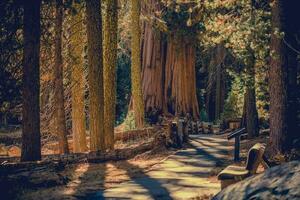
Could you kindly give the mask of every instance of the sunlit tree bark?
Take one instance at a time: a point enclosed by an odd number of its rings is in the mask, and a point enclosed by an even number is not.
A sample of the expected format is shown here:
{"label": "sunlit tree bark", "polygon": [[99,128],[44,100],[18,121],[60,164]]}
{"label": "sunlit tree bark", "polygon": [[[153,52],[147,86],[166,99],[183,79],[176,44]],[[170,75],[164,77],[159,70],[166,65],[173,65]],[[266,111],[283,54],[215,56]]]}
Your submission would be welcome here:
{"label": "sunlit tree bark", "polygon": [[118,0],[106,0],[106,10],[104,32],[104,52],[103,56],[104,60],[104,117],[105,115],[104,122],[104,128],[106,148],[113,149],[114,143],[114,129],[115,121],[116,99],[116,67],[117,61],[118,27]]}
{"label": "sunlit tree bark", "polygon": [[140,44],[141,34],[140,20],[141,6],[141,2],[138,0],[132,0],[131,20],[132,41],[131,39],[132,57],[131,73],[132,85],[132,93],[133,109],[135,117],[136,126],[141,129],[144,125],[144,105],[142,89],[141,78],[141,52],[140,48],[141,48]]}
{"label": "sunlit tree bark", "polygon": [[[166,40],[163,33],[155,29],[151,23],[145,21],[143,25],[142,56],[142,86],[146,113],[155,110],[162,113],[177,115],[185,115],[189,112],[195,119],[199,118],[199,110],[196,95],[195,54],[195,47],[191,42],[187,42],[180,38],[176,38],[170,35],[168,39]],[[161,9],[159,0],[148,0],[143,2],[143,14],[148,16],[153,15],[157,11]]]}
{"label": "sunlit tree bark", "polygon": [[56,116],[55,114],[56,120],[56,133],[58,137],[59,145],[59,151],[62,155],[63,154],[69,153],[67,137],[67,134],[65,118],[64,96],[63,79],[63,71],[62,48],[62,34],[63,12],[63,4],[62,0],[56,0],[56,8],[55,31],[55,53],[54,76],[55,92],[54,90],[55,105],[54,103],[55,108]]}
{"label": "sunlit tree bark", "polygon": [[184,115],[188,113],[196,119],[200,118],[199,117],[199,112],[198,103],[196,95],[196,85],[195,62],[195,48],[192,43],[187,43],[178,39],[172,37],[168,43],[167,55],[166,59],[165,80],[164,90],[165,104],[165,112],[170,112],[175,115],[180,116]]}
{"label": "sunlit tree bark", "polygon": [[[159,31],[154,29],[150,23],[146,21],[143,21],[142,28],[142,50],[142,88],[144,99],[145,108],[145,112],[150,112],[154,110],[161,112],[163,111],[164,103],[164,91],[163,87],[164,83],[164,73],[166,58],[166,52],[167,42],[163,40],[163,33]],[[157,4],[158,0],[147,0],[142,2],[142,13],[145,15],[154,15],[155,11],[161,9],[158,3]]]}
{"label": "sunlit tree bark", "polygon": [[104,108],[103,75],[103,66],[102,43],[102,27],[101,0],[90,0],[86,2],[87,24],[88,57],[88,61],[89,69],[88,75],[89,91],[89,111],[90,119],[89,117],[90,140],[90,147],[91,151],[105,150],[104,125]]}
{"label": "sunlit tree bark", "polygon": [[[73,144],[73,151],[77,153],[78,152],[83,152],[87,151],[86,133],[85,118],[85,103],[84,105],[85,100],[84,95],[85,85],[83,55],[84,49],[84,45],[83,41],[85,41],[84,35],[83,16],[81,12],[77,12],[72,18],[71,22],[77,26],[73,25],[71,29],[71,50],[73,58],[73,62],[71,75],[72,85],[71,84],[72,90],[72,122]],[[75,4],[76,8],[78,9],[80,8],[80,4]]]}

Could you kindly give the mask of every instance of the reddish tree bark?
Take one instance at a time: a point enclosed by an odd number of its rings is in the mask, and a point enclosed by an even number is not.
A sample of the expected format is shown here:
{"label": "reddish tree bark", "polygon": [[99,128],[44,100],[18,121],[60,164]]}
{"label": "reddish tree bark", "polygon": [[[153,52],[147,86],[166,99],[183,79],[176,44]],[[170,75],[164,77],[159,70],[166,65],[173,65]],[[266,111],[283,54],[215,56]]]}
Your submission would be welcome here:
{"label": "reddish tree bark", "polygon": [[40,124],[40,101],[39,97],[40,91],[40,67],[39,63],[40,47],[40,6],[41,2],[38,0],[28,0],[24,5],[24,51],[23,60],[24,64],[23,69],[23,106],[22,117],[23,115],[22,124],[22,144],[21,161],[33,161],[41,159]]}
{"label": "reddish tree bark", "polygon": [[[296,122],[296,113],[295,104],[296,100],[294,94],[293,87],[291,87],[294,82],[292,76],[293,71],[297,66],[297,54],[291,45],[297,44],[295,41],[295,36],[299,30],[299,24],[296,19],[299,19],[299,12],[295,7],[294,3],[290,1],[280,0],[274,0],[272,8],[272,26],[273,28],[271,40],[271,48],[272,56],[269,74],[270,96],[270,134],[271,144],[274,154],[279,153],[287,153],[293,148],[292,144],[293,140],[299,138],[299,131]],[[283,31],[285,34],[283,38],[278,34]]]}
{"label": "reddish tree bark", "polygon": [[[144,98],[145,112],[149,112],[155,109],[155,110],[162,111],[164,106],[164,92],[163,88],[164,82],[164,71],[166,59],[166,43],[163,39],[163,33],[154,30],[151,24],[144,21],[142,28],[142,87]],[[145,15],[154,15],[154,11],[160,9],[160,7],[157,0],[148,0],[142,4],[142,13]]]}
{"label": "reddish tree bark", "polygon": [[216,119],[220,119],[221,114],[223,110],[225,101],[225,93],[226,87],[225,74],[224,63],[226,56],[227,55],[226,50],[222,44],[221,44],[215,47],[212,52],[212,56],[209,65],[208,74],[208,78],[206,90],[207,91],[206,106],[209,118],[210,121],[214,121]]}
{"label": "reddish tree bark", "polygon": [[90,141],[90,151],[105,151],[104,122],[104,101],[103,78],[103,66],[102,31],[102,22],[101,1],[97,0],[90,0],[86,2],[87,38],[87,53],[89,69],[88,70],[89,97],[89,119]]}
{"label": "reddish tree bark", "polygon": [[195,49],[194,45],[179,39],[171,38],[168,43],[166,62],[165,75],[164,95],[165,101],[165,112],[170,112],[178,116],[180,115],[184,115],[188,113],[192,115],[195,119],[199,119],[199,112],[198,103],[196,95],[195,58]]}
{"label": "reddish tree bark", "polygon": [[[183,115],[190,113],[195,119],[199,118],[199,112],[198,103],[196,95],[195,64],[195,49],[192,44],[180,39],[179,42],[170,35],[168,42],[163,36],[163,33],[158,30],[155,30],[150,22],[145,21],[143,25],[142,52],[142,87],[144,96],[145,110],[147,112],[154,110],[160,111],[166,114],[169,113],[176,115]],[[154,12],[160,9],[160,4],[158,0],[147,0],[143,5],[143,11],[144,15],[154,15]]]}
{"label": "reddish tree bark", "polygon": [[64,97],[63,78],[63,71],[62,48],[62,34],[63,12],[63,4],[62,0],[56,0],[56,9],[55,32],[55,59],[54,70],[55,88],[54,93],[55,91],[55,96],[56,128],[56,133],[58,137],[59,149],[59,153],[64,154],[70,153],[69,152],[67,137],[67,133],[65,117]]}

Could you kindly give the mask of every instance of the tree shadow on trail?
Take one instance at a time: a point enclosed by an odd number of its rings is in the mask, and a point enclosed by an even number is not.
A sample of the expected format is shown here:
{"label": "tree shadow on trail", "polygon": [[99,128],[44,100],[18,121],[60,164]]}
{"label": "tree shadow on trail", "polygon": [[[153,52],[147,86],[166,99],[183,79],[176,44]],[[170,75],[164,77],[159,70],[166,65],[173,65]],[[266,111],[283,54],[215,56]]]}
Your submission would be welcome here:
{"label": "tree shadow on trail", "polygon": [[163,184],[156,179],[151,177],[143,171],[140,167],[128,162],[127,160],[120,165],[116,165],[116,167],[126,171],[131,180],[142,187],[147,190],[147,194],[153,198],[154,199],[160,199],[169,200],[174,199],[170,196],[170,192],[162,185]]}
{"label": "tree shadow on trail", "polygon": [[101,199],[105,199],[103,195],[100,193],[95,196],[95,193],[100,190],[103,190],[104,188],[106,172],[106,165],[105,163],[99,164],[92,164],[90,163],[84,171],[78,178],[77,181],[81,182],[75,187],[75,191],[76,190],[72,196],[73,196],[78,199],[85,200]]}
{"label": "tree shadow on trail", "polygon": [[[76,187],[76,191],[73,195],[76,199],[87,200],[113,199],[131,199],[134,194],[143,195],[151,197],[153,199],[158,199],[169,200],[173,199],[170,195],[169,191],[157,180],[151,177],[144,172],[143,169],[137,166],[126,161],[122,161],[118,162],[114,162],[113,164],[116,168],[125,172],[128,176],[130,180],[141,187],[147,191],[127,191],[125,185],[128,181],[122,183],[126,183],[120,186],[116,185],[116,187],[120,189],[126,193],[124,195],[118,191],[110,193],[106,193],[104,186],[107,167],[105,164],[101,164],[101,168],[98,163],[98,165],[89,164],[88,168],[85,171],[80,177],[79,179],[81,182]],[[124,188],[121,187],[124,186]]]}

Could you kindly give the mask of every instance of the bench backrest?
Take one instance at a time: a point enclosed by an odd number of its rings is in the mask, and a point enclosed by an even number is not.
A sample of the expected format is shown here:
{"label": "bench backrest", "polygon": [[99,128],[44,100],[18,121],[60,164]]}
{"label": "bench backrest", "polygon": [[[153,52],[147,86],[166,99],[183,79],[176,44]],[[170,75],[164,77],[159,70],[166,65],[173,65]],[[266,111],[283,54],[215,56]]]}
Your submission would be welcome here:
{"label": "bench backrest", "polygon": [[257,143],[249,150],[247,160],[246,169],[249,170],[250,174],[255,174],[257,170],[260,163],[261,163],[262,159],[265,149],[265,145],[260,143]]}

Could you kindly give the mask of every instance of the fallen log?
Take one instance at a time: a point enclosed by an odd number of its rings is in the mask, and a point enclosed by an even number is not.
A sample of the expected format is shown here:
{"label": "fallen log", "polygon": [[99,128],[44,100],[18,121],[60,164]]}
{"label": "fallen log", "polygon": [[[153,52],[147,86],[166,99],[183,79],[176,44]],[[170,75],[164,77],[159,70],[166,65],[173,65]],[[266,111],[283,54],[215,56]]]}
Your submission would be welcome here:
{"label": "fallen log", "polygon": [[118,149],[108,152],[93,152],[82,154],[57,155],[45,156],[42,161],[30,162],[15,162],[11,163],[7,162],[3,162],[0,166],[0,192],[10,199],[14,199],[16,194],[20,191],[24,189],[30,189],[35,190],[39,188],[44,188],[66,184],[69,180],[67,176],[62,173],[67,165],[73,164],[88,163],[101,163],[109,161],[117,161],[130,159],[135,157],[136,155],[144,153],[158,147],[157,144],[161,144],[154,140],[154,141],[147,143],[142,144],[135,147],[134,148]]}
{"label": "fallen log", "polygon": [[14,170],[24,168],[38,167],[42,166],[46,166],[53,163],[56,163],[63,166],[68,164],[81,163],[85,163],[89,162],[93,163],[97,162],[97,163],[101,162],[112,161],[123,160],[130,159],[137,155],[145,152],[157,147],[157,143],[154,138],[153,141],[141,144],[135,147],[130,147],[122,149],[116,149],[112,151],[104,152],[100,152],[78,153],[62,155],[47,155],[43,156],[41,161],[29,162],[20,162],[20,157],[0,158],[0,176],[6,169],[10,169]]}
{"label": "fallen log", "polygon": [[104,153],[94,152],[89,153],[87,157],[87,162],[92,163],[98,163],[110,161],[117,161],[130,159],[136,156],[136,155],[144,153],[154,148],[153,142],[149,142],[151,143],[145,143],[134,148],[119,149],[112,151]]}
{"label": "fallen log", "polygon": [[126,142],[132,140],[147,138],[149,138],[153,136],[157,133],[157,130],[155,128],[151,127],[148,128],[133,130],[126,131],[120,132],[115,133],[115,141],[119,141]]}

